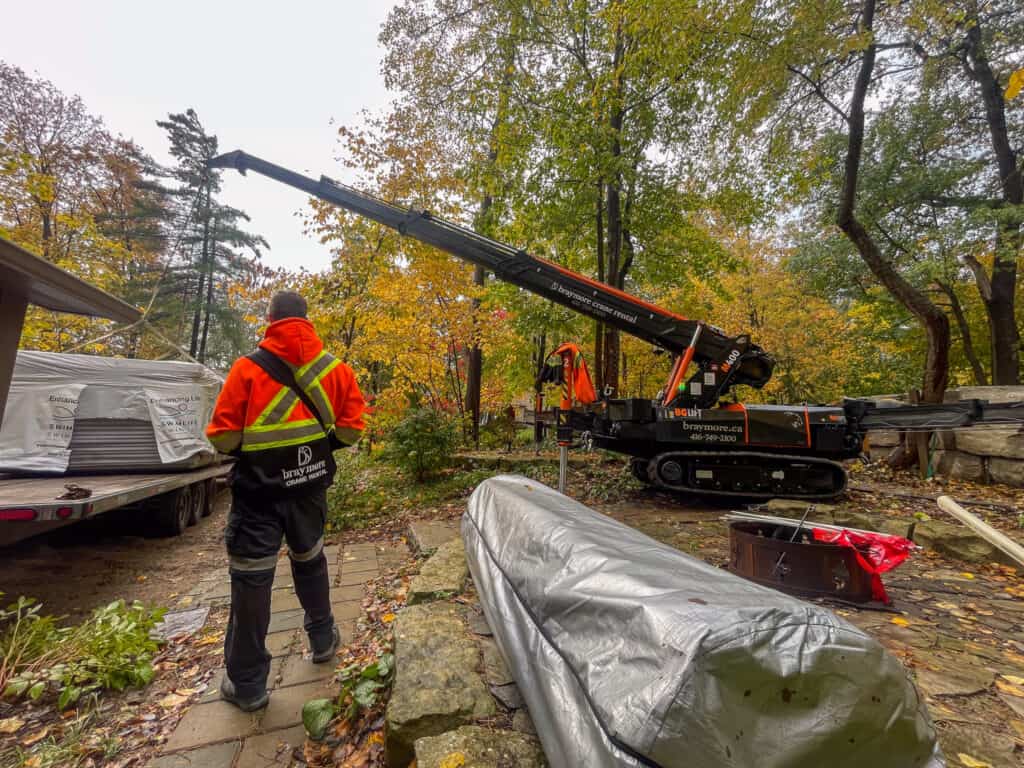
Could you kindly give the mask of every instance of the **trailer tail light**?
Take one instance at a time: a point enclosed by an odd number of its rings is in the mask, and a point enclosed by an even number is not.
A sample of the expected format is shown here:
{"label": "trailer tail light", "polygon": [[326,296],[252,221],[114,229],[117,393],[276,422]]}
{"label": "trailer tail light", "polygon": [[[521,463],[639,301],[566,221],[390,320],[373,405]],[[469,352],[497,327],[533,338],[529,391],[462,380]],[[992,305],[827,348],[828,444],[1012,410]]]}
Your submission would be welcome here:
{"label": "trailer tail light", "polygon": [[56,510],[56,514],[58,518],[62,519],[66,519],[70,517],[73,513],[73,509],[70,507],[61,507]]}
{"label": "trailer tail light", "polygon": [[0,509],[0,521],[31,521],[35,519],[37,514],[35,509],[28,508],[13,508],[9,509]]}

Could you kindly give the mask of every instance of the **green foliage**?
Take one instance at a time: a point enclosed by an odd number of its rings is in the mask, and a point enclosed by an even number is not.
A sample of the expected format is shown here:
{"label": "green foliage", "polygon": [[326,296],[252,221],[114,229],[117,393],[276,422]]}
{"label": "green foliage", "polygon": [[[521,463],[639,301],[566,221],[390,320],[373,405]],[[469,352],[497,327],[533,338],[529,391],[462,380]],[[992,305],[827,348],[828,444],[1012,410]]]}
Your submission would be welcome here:
{"label": "green foliage", "polygon": [[340,670],[338,676],[341,683],[341,691],[337,700],[339,709],[347,720],[353,717],[360,711],[373,708],[378,702],[382,694],[390,684],[394,666],[394,656],[389,652],[380,655],[376,661],[362,668],[357,665],[351,665]]}
{"label": "green foliage", "polygon": [[17,602],[0,611],[0,647],[3,693],[7,697],[37,700],[46,694],[55,694],[59,710],[76,703],[84,695],[108,689],[119,690],[147,685],[153,677],[152,658],[159,646],[150,633],[164,615],[164,609],[151,610],[138,602],[127,605],[122,599],[96,609],[90,618],[76,626],[60,627],[54,618],[41,615],[41,605],[21,596]]}
{"label": "green foliage", "polygon": [[467,496],[478,483],[494,473],[486,468],[471,468],[455,467],[438,472],[417,485],[407,482],[402,471],[380,457],[370,457],[363,453],[339,452],[338,457],[338,471],[334,484],[328,491],[328,530],[362,529],[416,510],[421,510]]}
{"label": "green foliage", "polygon": [[362,711],[371,709],[378,704],[390,684],[394,670],[394,656],[390,653],[381,653],[375,661],[365,666],[351,664],[341,669],[337,674],[341,689],[336,701],[325,699],[317,699],[306,702],[302,711],[303,724],[308,735],[315,741],[322,739],[331,720],[340,714],[345,721],[355,717]]}
{"label": "green foliage", "polygon": [[336,711],[332,700],[323,698],[307,701],[304,705],[302,711],[302,722],[308,737],[314,741],[319,741],[324,737],[328,725],[335,715]]}
{"label": "green foliage", "polygon": [[387,437],[387,442],[382,454],[384,458],[421,483],[431,474],[449,465],[457,443],[457,423],[445,414],[432,408],[414,407],[396,424]]}

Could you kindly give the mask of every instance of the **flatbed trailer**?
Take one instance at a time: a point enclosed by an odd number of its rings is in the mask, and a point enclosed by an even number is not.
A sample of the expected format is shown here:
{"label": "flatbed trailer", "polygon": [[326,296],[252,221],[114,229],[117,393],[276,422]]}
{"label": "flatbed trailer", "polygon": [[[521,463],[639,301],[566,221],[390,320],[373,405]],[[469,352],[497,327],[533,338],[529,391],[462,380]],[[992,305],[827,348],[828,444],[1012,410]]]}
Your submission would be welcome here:
{"label": "flatbed trailer", "polygon": [[115,510],[135,511],[147,517],[157,531],[168,536],[178,535],[189,525],[212,512],[217,483],[227,477],[232,464],[224,463],[183,472],[55,476],[39,477],[0,475],[0,546],[45,532],[72,522],[91,518]]}

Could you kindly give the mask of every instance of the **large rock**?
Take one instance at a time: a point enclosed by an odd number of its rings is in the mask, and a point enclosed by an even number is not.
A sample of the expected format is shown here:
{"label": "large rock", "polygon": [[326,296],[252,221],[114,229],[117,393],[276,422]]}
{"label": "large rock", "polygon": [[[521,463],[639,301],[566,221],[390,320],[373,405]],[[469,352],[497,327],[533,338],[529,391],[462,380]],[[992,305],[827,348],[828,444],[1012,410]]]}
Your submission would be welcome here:
{"label": "large rock", "polygon": [[1024,428],[1016,426],[1001,427],[974,427],[961,429],[957,435],[956,442],[958,450],[981,456],[995,456],[1014,459],[1024,459]]}
{"label": "large rock", "polygon": [[419,573],[412,581],[409,588],[409,604],[413,605],[442,597],[446,597],[463,592],[468,574],[464,548],[461,538],[456,538],[438,547],[436,551],[422,566]]}
{"label": "large rock", "polygon": [[895,430],[879,430],[875,431],[871,431],[869,435],[869,446],[890,447],[897,445],[901,442],[901,433]]}
{"label": "large rock", "polygon": [[451,768],[455,766],[467,768],[545,768],[547,764],[539,743],[535,738],[515,731],[494,730],[475,726],[469,726],[434,737],[421,738],[415,742],[416,768]]}
{"label": "large rock", "polygon": [[458,522],[450,520],[432,520],[422,521],[418,520],[410,523],[409,528],[409,538],[415,549],[420,555],[427,556],[432,555],[440,546],[460,537]]}
{"label": "large rock", "polygon": [[988,460],[989,476],[993,482],[1019,487],[1024,487],[1024,460],[1019,460],[993,457]]}
{"label": "large rock", "polygon": [[[949,557],[971,563],[1009,562],[1006,555],[987,541],[974,534],[971,530],[959,524],[932,519],[916,523],[914,535],[915,543]],[[898,535],[905,535],[905,530]]]}
{"label": "large rock", "polygon": [[976,482],[987,482],[987,477],[984,458],[959,451],[936,450],[933,454],[932,465],[937,473],[958,479]]}
{"label": "large rock", "polygon": [[498,708],[476,670],[479,664],[479,651],[468,630],[460,613],[452,604],[439,602],[403,609],[394,623],[396,676],[386,713],[386,750],[389,765],[405,767],[413,760],[417,739],[438,735],[494,714]]}
{"label": "large rock", "polygon": [[993,386],[972,386],[962,387],[947,391],[945,401],[951,402],[975,399],[987,401],[991,403],[1007,403],[1024,401],[1024,386],[1018,385],[995,385]]}

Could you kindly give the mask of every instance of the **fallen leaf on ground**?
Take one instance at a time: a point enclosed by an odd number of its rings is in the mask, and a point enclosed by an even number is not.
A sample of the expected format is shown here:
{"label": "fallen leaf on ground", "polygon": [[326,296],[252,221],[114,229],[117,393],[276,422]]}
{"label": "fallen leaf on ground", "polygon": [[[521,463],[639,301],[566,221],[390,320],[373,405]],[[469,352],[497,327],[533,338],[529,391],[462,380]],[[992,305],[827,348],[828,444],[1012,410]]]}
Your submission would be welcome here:
{"label": "fallen leaf on ground", "polygon": [[385,613],[381,618],[382,623],[389,623],[393,621],[396,617],[394,613]]}
{"label": "fallen leaf on ground", "polygon": [[25,721],[17,717],[12,717],[10,718],[0,719],[0,734],[12,734],[18,731],[25,723]]}
{"label": "fallen leaf on ground", "polygon": [[996,686],[1000,691],[1009,695],[1020,697],[1024,697],[1024,687],[1016,686],[1002,680],[996,679]]}
{"label": "fallen leaf on ground", "polygon": [[24,746],[31,746],[44,738],[47,734],[49,730],[49,726],[45,726],[34,733],[29,735],[20,742]]}
{"label": "fallen leaf on ground", "polygon": [[978,760],[964,753],[958,753],[957,756],[963,766],[967,768],[994,768],[990,763]]}
{"label": "fallen leaf on ground", "polygon": [[1013,685],[1018,686],[1024,686],[1024,677],[1003,674],[1001,677]]}
{"label": "fallen leaf on ground", "polygon": [[183,703],[188,700],[188,697],[177,693],[172,692],[164,696],[158,701],[158,705],[163,708],[168,709],[175,708],[179,706]]}
{"label": "fallen leaf on ground", "polygon": [[196,645],[202,646],[209,645],[216,643],[220,643],[223,639],[223,633],[216,633],[211,635],[206,636],[201,639],[197,641]]}
{"label": "fallen leaf on ground", "polygon": [[906,627],[910,625],[910,621],[905,618],[897,616],[891,619],[891,623],[902,627]]}

